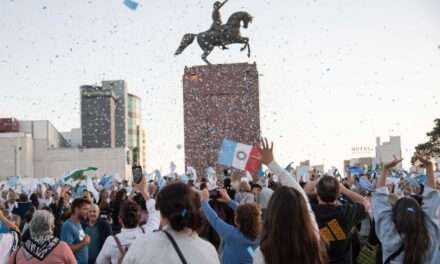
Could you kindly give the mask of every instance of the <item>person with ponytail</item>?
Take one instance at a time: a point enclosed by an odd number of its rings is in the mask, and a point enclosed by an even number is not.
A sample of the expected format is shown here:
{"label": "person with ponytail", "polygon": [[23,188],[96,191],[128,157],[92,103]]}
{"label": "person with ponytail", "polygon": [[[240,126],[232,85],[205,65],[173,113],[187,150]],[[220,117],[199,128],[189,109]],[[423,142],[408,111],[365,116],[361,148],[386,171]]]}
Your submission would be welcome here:
{"label": "person with ponytail", "polygon": [[288,264],[292,263],[313,264],[323,264],[327,263],[327,251],[325,241],[321,238],[316,220],[306,194],[297,181],[285,170],[280,167],[274,159],[273,152],[273,142],[270,147],[266,138],[260,142],[260,149],[262,153],[262,163],[266,165],[279,179],[282,186],[276,189],[271,198],[267,208],[262,231],[260,246],[255,253],[254,264]]}
{"label": "person with ponytail", "polygon": [[169,184],[158,193],[156,206],[161,215],[161,230],[137,239],[130,247],[124,259],[123,264],[139,264],[143,263],[156,264],[184,264],[188,263],[195,264],[219,264],[219,257],[213,245],[199,237],[196,231],[201,225],[201,207],[200,196],[189,185],[179,182]]}
{"label": "person with ponytail", "polygon": [[384,165],[382,173],[377,182],[376,191],[373,195],[372,202],[376,233],[382,245],[383,259],[383,264],[429,264],[440,263],[440,234],[439,217],[436,212],[440,204],[440,194],[435,188],[435,180],[432,161],[420,155],[416,154],[416,158],[423,164],[427,171],[427,179],[422,198],[422,205],[412,197],[406,197],[399,199],[393,206],[386,186],[386,178],[390,174],[390,170],[403,160],[398,158],[389,163]]}

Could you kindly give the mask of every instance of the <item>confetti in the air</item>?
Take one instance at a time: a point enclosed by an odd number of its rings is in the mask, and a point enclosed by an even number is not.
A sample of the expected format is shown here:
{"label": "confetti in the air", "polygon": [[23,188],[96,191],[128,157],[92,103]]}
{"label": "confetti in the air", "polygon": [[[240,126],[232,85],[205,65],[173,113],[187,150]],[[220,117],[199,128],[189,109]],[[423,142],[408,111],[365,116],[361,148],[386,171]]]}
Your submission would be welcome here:
{"label": "confetti in the air", "polygon": [[136,10],[139,4],[138,2],[131,0],[124,0],[124,5],[128,7],[128,8],[132,10]]}

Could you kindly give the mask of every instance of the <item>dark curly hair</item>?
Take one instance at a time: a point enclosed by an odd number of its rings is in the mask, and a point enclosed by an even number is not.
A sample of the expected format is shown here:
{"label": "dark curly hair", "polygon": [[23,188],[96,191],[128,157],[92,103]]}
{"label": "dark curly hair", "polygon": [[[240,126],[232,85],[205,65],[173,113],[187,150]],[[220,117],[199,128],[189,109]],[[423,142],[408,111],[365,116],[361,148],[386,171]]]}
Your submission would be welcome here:
{"label": "dark curly hair", "polygon": [[199,195],[189,186],[183,183],[177,182],[168,185],[161,190],[157,196],[156,207],[161,213],[162,217],[167,218],[172,229],[176,231],[181,231],[185,228],[189,228],[196,231],[201,225],[201,219],[202,219],[200,210],[201,204]]}
{"label": "dark curly hair", "polygon": [[259,207],[254,203],[247,203],[249,204],[244,204],[237,207],[236,212],[236,223],[238,224],[240,232],[244,235],[251,240],[255,240],[258,238],[261,228],[261,215]]}

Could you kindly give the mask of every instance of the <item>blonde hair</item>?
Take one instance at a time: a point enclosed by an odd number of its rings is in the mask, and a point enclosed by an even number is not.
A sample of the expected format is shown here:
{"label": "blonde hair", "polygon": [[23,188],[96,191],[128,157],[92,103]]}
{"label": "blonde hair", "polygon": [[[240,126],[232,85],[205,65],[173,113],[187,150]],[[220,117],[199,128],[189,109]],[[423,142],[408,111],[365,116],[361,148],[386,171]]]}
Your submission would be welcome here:
{"label": "blonde hair", "polygon": [[243,180],[240,184],[240,191],[243,192],[251,192],[251,188],[248,182],[244,181]]}

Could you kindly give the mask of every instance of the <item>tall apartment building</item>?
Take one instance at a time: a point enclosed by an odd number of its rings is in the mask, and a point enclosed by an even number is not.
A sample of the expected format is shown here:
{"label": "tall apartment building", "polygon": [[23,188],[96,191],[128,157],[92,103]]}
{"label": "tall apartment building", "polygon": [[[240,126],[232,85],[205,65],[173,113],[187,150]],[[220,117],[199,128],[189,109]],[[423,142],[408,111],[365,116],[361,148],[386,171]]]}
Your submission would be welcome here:
{"label": "tall apartment building", "polygon": [[82,140],[83,147],[92,148],[113,148],[116,144],[116,122],[115,118],[116,102],[116,98],[114,92],[110,89],[98,86],[93,86],[85,85],[80,87],[81,97],[81,118]]}

